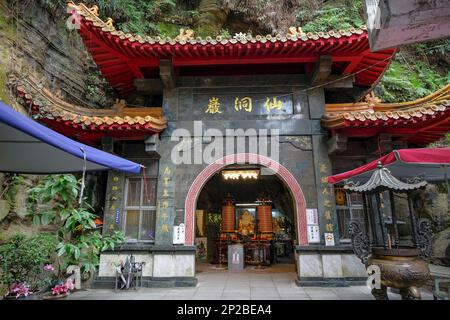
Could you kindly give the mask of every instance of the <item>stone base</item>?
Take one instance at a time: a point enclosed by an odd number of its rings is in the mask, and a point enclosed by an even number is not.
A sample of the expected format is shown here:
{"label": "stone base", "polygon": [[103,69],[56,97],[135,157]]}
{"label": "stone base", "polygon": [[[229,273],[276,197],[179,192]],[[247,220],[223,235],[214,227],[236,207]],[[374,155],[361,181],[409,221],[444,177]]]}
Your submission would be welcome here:
{"label": "stone base", "polygon": [[127,244],[120,247],[116,250],[101,253],[100,258],[99,272],[91,288],[115,288],[116,269],[120,262],[124,262],[129,255],[133,254],[136,262],[146,262],[143,271],[142,287],[175,287],[196,286],[197,280],[195,277],[195,247],[189,246],[164,246],[144,245],[140,244],[132,245]]}
{"label": "stone base", "polygon": [[299,278],[295,280],[296,285],[300,287],[342,287],[357,286],[361,286],[366,285],[366,278],[360,277],[362,278],[329,278],[311,277],[309,278]]}
{"label": "stone base", "polygon": [[[147,277],[143,277],[142,282],[142,287],[157,288],[182,287],[195,287],[198,282],[197,278],[193,277],[167,277],[163,278]],[[115,289],[115,277],[96,277],[91,287],[91,288],[96,289]],[[132,288],[128,290],[132,290]]]}
{"label": "stone base", "polygon": [[351,248],[340,246],[317,246],[296,247],[297,271],[297,278],[296,282],[298,286],[320,286],[343,287],[355,285],[365,285],[368,276],[365,267],[361,262],[354,254]]}

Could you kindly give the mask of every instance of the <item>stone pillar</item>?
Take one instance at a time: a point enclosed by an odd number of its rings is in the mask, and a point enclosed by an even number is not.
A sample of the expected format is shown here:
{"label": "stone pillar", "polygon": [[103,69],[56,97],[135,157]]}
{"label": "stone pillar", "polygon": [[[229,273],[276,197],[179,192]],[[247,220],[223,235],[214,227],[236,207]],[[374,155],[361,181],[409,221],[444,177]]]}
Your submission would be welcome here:
{"label": "stone pillar", "polygon": [[[315,180],[317,197],[317,205],[321,238],[321,244],[325,244],[324,233],[333,233],[334,237],[335,245],[339,245],[339,236],[336,213],[335,212],[335,199],[333,186],[327,183],[327,177],[332,175],[332,171],[331,162],[328,153],[328,139],[326,130],[319,132],[315,132],[312,138]],[[323,88],[313,90],[309,92],[309,107],[311,120],[320,120],[325,111],[325,100]]]}
{"label": "stone pillar", "polygon": [[158,184],[157,191],[157,202],[156,221],[155,244],[158,245],[172,245],[173,235],[173,229],[175,214],[175,207],[174,203],[175,195],[175,174],[176,166],[172,164],[170,154],[171,145],[170,144],[169,137],[163,137],[161,141],[162,148],[161,149],[161,156],[159,164]]}
{"label": "stone pillar", "polygon": [[331,162],[328,156],[327,140],[327,136],[323,135],[314,135],[312,139],[313,141],[313,152],[317,199],[317,204],[321,238],[321,244],[325,244],[324,233],[334,233],[335,246],[339,244],[339,236],[336,213],[335,210],[335,199],[333,186],[327,183],[327,177],[332,175]]}

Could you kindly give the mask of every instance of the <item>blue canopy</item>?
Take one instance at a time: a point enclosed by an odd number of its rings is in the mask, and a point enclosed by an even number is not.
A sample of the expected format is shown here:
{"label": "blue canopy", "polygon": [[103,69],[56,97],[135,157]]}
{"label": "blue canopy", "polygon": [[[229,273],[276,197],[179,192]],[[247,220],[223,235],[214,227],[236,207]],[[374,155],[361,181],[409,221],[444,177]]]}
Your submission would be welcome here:
{"label": "blue canopy", "polygon": [[0,101],[0,172],[32,173],[36,174],[49,173],[65,173],[82,171],[85,165],[87,171],[113,169],[133,173],[140,173],[141,165],[119,157],[72,140],[46,127],[27,117],[22,115]]}

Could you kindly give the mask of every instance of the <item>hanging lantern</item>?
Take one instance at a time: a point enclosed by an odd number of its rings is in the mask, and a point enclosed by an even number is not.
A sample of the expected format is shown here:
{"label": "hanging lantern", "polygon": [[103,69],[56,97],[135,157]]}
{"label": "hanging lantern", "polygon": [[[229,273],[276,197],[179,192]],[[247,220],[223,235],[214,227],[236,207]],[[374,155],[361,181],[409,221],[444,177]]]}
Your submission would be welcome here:
{"label": "hanging lantern", "polygon": [[273,231],[272,220],[272,205],[270,204],[270,200],[266,200],[264,199],[257,202],[261,202],[260,203],[257,208],[257,212],[258,226],[259,232],[264,233],[272,233]]}
{"label": "hanging lantern", "polygon": [[222,207],[222,217],[221,232],[234,232],[235,230],[235,204],[234,199],[230,196],[232,195],[229,195],[224,199]]}
{"label": "hanging lantern", "polygon": [[335,192],[335,197],[336,205],[340,205],[341,206],[346,204],[346,195],[344,191],[340,188],[337,188]]}

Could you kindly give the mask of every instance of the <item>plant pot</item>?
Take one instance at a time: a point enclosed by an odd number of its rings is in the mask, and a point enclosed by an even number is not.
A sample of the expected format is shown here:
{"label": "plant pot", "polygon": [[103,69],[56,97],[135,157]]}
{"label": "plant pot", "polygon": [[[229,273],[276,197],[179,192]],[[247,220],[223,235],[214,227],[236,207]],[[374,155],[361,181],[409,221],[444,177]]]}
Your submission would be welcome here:
{"label": "plant pot", "polygon": [[385,287],[400,289],[400,293],[404,299],[420,299],[420,293],[417,288],[423,286],[430,278],[430,271],[428,267],[428,263],[419,257],[419,252],[418,248],[404,247],[402,248],[394,248],[390,249],[380,248],[372,248],[372,254],[368,262],[369,265],[377,265],[380,267],[381,275],[381,284]]}
{"label": "plant pot", "polygon": [[26,297],[22,296],[23,297],[16,298],[16,296],[4,296],[3,300],[41,300],[41,293],[40,291],[35,293],[30,294],[27,296]]}
{"label": "plant pot", "polygon": [[8,215],[10,208],[10,206],[7,200],[0,200],[0,222]]}
{"label": "plant pot", "polygon": [[43,299],[46,300],[52,300],[61,299],[66,297],[70,294],[68,293],[56,295],[51,294],[53,293],[49,293],[45,295],[41,298]]}

